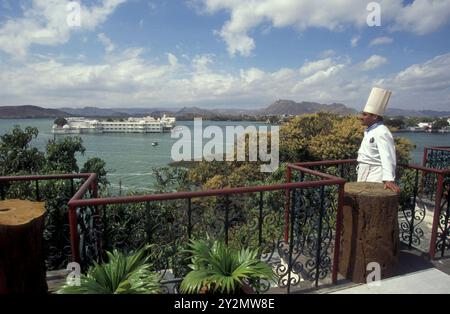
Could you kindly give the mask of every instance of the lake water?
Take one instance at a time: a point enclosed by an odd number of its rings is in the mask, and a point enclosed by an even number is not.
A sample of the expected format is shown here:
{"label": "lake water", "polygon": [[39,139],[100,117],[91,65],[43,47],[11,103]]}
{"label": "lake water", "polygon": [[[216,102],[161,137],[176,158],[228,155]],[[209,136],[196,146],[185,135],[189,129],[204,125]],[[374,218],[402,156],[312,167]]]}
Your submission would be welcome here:
{"label": "lake water", "polygon": [[[108,178],[113,189],[117,190],[120,182],[122,189],[149,190],[153,184],[152,168],[165,166],[171,162],[171,153],[172,145],[179,139],[172,139],[170,133],[159,133],[137,134],[81,134],[86,151],[84,156],[77,156],[80,167],[88,158],[97,157],[105,160],[108,173]],[[37,139],[33,141],[33,145],[43,151],[48,140],[53,138],[51,131],[53,119],[0,119],[0,134],[6,133],[15,125],[19,125],[23,128],[27,126],[38,127],[39,135]],[[424,146],[450,146],[450,133],[396,133],[393,135],[410,139],[417,146],[412,152],[413,162],[421,164]],[[203,121],[203,127],[214,125],[220,126],[224,130],[227,125],[233,126],[240,125],[244,127],[250,125],[263,126],[267,124],[244,121]],[[177,121],[177,126],[184,126],[193,129],[193,121]],[[225,151],[233,145],[233,140],[225,138],[226,142]],[[158,142],[158,146],[152,146],[151,142]],[[192,149],[200,144],[195,142]],[[209,141],[205,139],[203,144]]]}
{"label": "lake water", "polygon": [[[171,156],[172,145],[179,139],[171,137],[171,133],[148,133],[144,134],[132,133],[127,134],[123,133],[109,134],[79,134],[86,149],[85,154],[77,156],[79,167],[89,158],[98,157],[106,161],[107,176],[113,190],[117,190],[120,184],[122,189],[145,190],[150,190],[154,182],[151,169],[166,166],[172,161]],[[39,137],[33,141],[32,145],[43,151],[48,140],[55,136],[50,132],[54,119],[0,119],[0,135],[9,131],[15,125],[20,125],[23,129],[27,126],[37,127],[39,131]],[[233,139],[227,139],[225,135],[225,127],[239,125],[245,127],[250,125],[261,126],[268,126],[267,124],[244,121],[202,121],[203,128],[212,125],[217,125],[223,129],[225,144],[224,150],[228,151],[233,145]],[[193,131],[194,121],[177,121],[177,128],[186,127]],[[199,147],[202,143],[194,142],[191,148],[193,154],[195,147]],[[152,142],[157,142],[158,146],[151,146]],[[210,140],[203,139],[203,145]],[[68,135],[56,135],[56,137],[66,136]]]}

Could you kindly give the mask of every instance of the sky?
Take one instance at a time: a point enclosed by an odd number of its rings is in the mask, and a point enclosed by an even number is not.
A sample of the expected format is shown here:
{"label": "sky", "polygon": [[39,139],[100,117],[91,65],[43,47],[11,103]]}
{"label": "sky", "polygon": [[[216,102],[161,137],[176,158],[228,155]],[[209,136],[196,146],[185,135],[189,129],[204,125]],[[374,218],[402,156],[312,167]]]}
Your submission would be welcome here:
{"label": "sky", "polygon": [[77,2],[62,0],[0,0],[0,106],[33,105],[51,108],[94,106],[104,108],[178,108],[186,106],[250,109],[266,107],[278,99],[324,103],[342,103],[357,110],[362,110],[373,85],[393,91],[389,107],[418,110],[450,110],[450,0],[214,0],[82,0]]}

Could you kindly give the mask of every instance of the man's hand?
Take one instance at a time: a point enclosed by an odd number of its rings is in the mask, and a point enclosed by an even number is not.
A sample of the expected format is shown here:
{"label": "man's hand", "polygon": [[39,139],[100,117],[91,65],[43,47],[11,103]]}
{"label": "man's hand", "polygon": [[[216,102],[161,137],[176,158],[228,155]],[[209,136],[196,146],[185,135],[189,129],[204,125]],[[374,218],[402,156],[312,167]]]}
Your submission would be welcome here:
{"label": "man's hand", "polygon": [[397,193],[397,194],[400,193],[400,189],[399,186],[396,185],[394,181],[385,181],[384,184],[384,189],[389,189]]}

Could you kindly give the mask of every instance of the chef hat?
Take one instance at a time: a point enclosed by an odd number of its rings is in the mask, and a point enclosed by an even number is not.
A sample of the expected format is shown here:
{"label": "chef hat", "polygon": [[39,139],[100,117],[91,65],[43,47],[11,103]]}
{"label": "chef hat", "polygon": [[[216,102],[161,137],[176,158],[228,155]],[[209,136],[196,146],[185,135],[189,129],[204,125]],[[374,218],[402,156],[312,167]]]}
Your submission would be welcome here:
{"label": "chef hat", "polygon": [[383,115],[392,92],[391,91],[375,87],[373,87],[368,99],[365,107],[363,111],[369,113],[381,116]]}

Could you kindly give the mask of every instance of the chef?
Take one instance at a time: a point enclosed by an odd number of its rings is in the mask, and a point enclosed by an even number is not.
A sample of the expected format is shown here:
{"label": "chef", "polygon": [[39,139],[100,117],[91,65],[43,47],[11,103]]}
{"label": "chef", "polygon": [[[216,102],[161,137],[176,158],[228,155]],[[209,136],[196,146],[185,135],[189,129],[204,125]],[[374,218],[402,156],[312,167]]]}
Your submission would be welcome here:
{"label": "chef", "polygon": [[383,115],[391,95],[391,91],[374,87],[371,92],[366,105],[359,117],[363,125],[367,127],[365,131],[363,140],[359,149],[357,161],[358,161],[358,182],[380,182],[384,183],[384,188],[399,193],[400,189],[395,183],[396,157],[396,151],[393,137],[390,131],[383,123]]}

